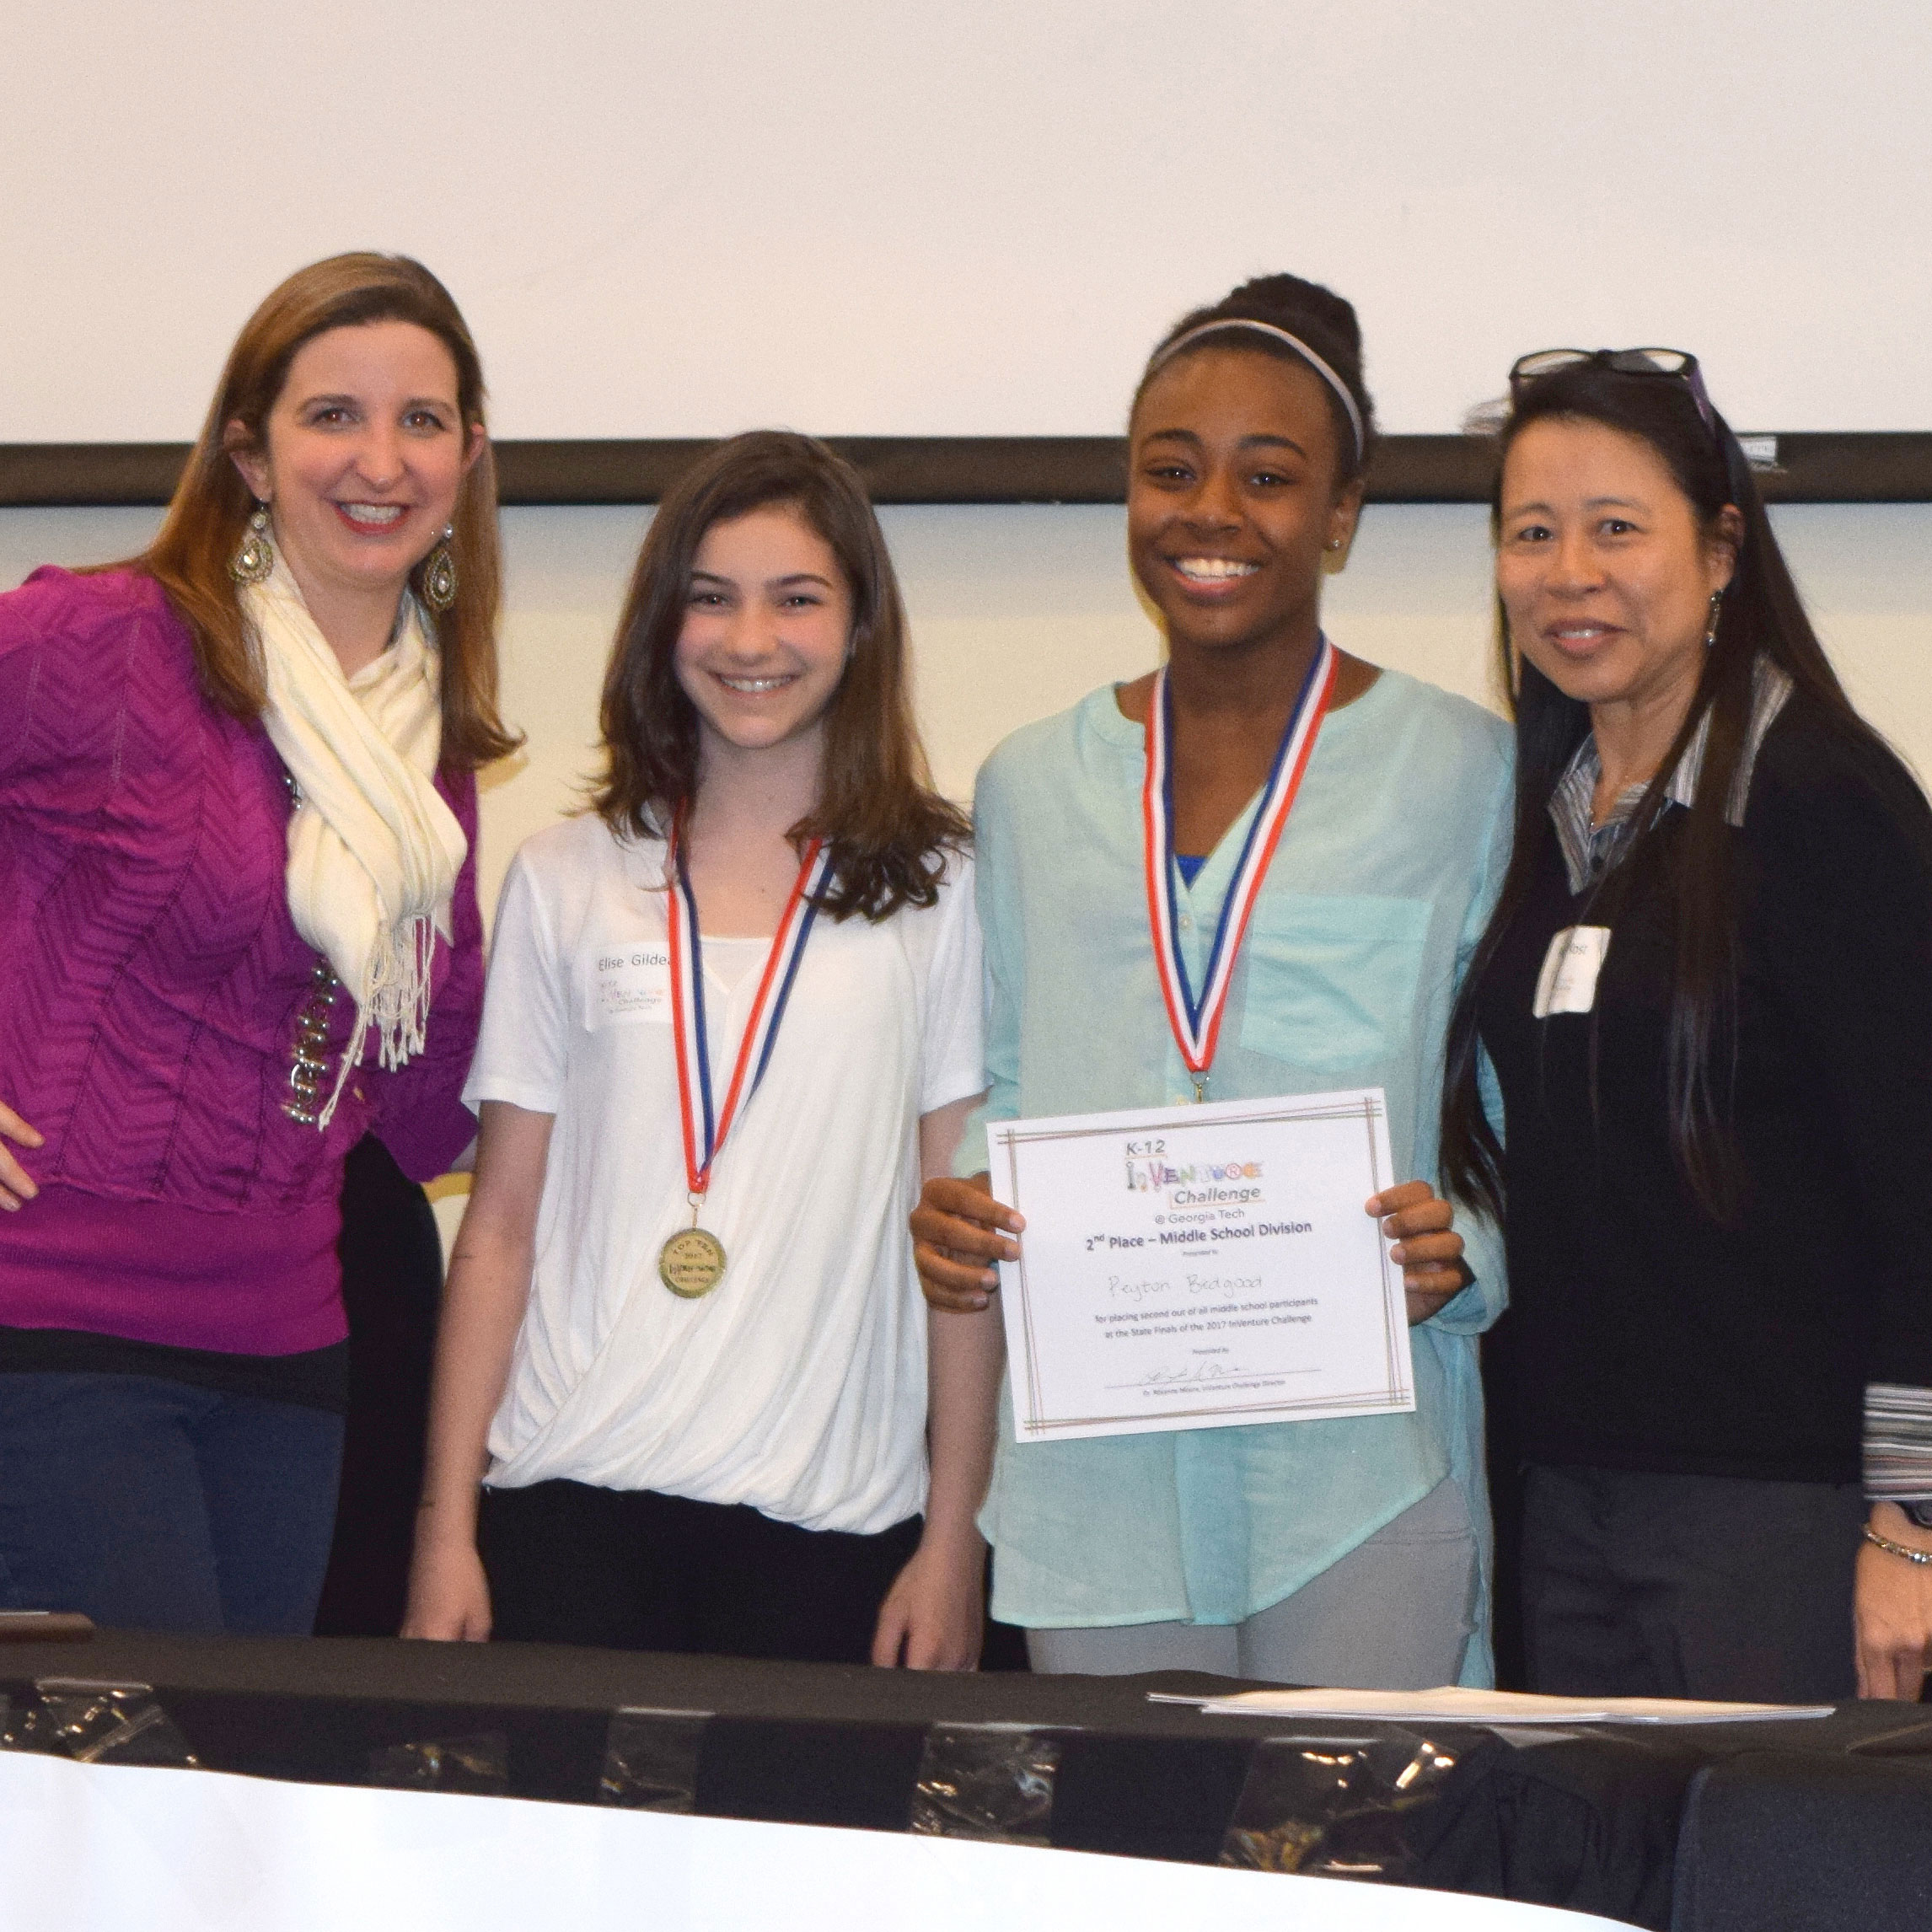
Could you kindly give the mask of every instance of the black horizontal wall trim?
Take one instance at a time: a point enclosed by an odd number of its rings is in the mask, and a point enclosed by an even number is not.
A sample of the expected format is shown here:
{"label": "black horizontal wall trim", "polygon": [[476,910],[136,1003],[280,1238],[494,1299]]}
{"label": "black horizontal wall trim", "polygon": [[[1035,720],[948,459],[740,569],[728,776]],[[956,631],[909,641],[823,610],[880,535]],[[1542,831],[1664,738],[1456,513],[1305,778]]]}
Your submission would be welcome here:
{"label": "black horizontal wall trim", "polygon": [[[880,504],[1119,503],[1124,496],[1124,444],[1115,437],[833,437],[832,442],[858,466]],[[505,441],[496,445],[502,501],[507,506],[653,503],[708,442],[687,440]],[[1760,472],[1764,495],[1774,502],[1932,502],[1932,432],[1801,433],[1777,437],[1777,466]],[[0,507],[155,506],[167,502],[188,453],[181,444],[0,444]],[[1369,500],[1384,502],[1478,502],[1488,500],[1493,451],[1486,441],[1457,435],[1387,437],[1371,469]]]}

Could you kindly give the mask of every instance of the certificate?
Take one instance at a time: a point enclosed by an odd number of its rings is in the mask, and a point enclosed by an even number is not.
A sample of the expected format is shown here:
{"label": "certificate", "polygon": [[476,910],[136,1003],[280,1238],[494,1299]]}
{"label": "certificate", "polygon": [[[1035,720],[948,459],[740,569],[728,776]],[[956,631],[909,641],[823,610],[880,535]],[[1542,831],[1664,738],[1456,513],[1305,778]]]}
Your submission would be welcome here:
{"label": "certificate", "polygon": [[1016,1430],[1019,1443],[1405,1411],[1415,1407],[1402,1273],[1365,1200],[1394,1183],[1382,1091],[1369,1090],[997,1123],[990,1129],[993,1193],[1027,1217],[1018,1261],[1000,1264]]}

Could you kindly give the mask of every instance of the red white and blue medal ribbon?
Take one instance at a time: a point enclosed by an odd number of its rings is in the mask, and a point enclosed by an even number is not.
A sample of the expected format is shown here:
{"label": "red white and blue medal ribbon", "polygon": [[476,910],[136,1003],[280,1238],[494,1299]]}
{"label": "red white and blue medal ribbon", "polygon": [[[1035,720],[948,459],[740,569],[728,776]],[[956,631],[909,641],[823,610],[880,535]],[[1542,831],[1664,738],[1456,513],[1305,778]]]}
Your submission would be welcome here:
{"label": "red white and blue medal ribbon", "polygon": [[694,1210],[707,1192],[713,1165],[740,1110],[754,1092],[766,1070],[818,909],[817,897],[830,859],[822,840],[808,844],[769,951],[722,1105],[716,1104],[705,1015],[700,924],[679,825],[674,828],[670,845],[674,877],[668,909],[670,973],[676,1019],[676,1055],[685,1168]]}
{"label": "red white and blue medal ribbon", "polygon": [[1182,948],[1177,908],[1178,869],[1174,855],[1171,700],[1165,666],[1157,675],[1146,730],[1146,765],[1142,798],[1146,884],[1151,939],[1170,1026],[1199,1099],[1205,1099],[1226,1000],[1249,918],[1288,818],[1333,695],[1339,655],[1323,635],[1281,739],[1220,914],[1199,997],[1194,994]]}

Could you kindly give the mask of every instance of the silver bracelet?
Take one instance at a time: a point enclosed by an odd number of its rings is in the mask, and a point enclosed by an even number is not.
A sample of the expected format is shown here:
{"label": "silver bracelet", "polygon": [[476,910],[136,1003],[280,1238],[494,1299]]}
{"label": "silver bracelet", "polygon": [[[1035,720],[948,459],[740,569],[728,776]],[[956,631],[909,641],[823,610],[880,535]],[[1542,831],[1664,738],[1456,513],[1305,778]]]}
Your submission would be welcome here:
{"label": "silver bracelet", "polygon": [[1866,1526],[1862,1532],[1865,1540],[1887,1553],[1920,1565],[1932,1564],[1932,1551],[1915,1549],[1884,1537]]}

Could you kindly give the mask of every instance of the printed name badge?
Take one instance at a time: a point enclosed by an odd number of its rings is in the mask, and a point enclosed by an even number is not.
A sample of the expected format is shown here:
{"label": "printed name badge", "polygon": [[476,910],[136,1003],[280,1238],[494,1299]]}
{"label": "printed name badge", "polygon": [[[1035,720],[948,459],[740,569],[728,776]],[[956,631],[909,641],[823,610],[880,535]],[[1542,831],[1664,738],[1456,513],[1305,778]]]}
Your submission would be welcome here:
{"label": "printed name badge", "polygon": [[1587,1013],[1594,1008],[1598,980],[1612,933],[1608,927],[1581,926],[1561,930],[1553,937],[1538,978],[1532,1007],[1532,1015],[1539,1019],[1562,1013]]}
{"label": "printed name badge", "polygon": [[607,1026],[636,1023],[669,1024],[674,1017],[668,942],[655,941],[605,948],[594,957],[595,989],[588,1015],[589,1029],[594,1031]]}

